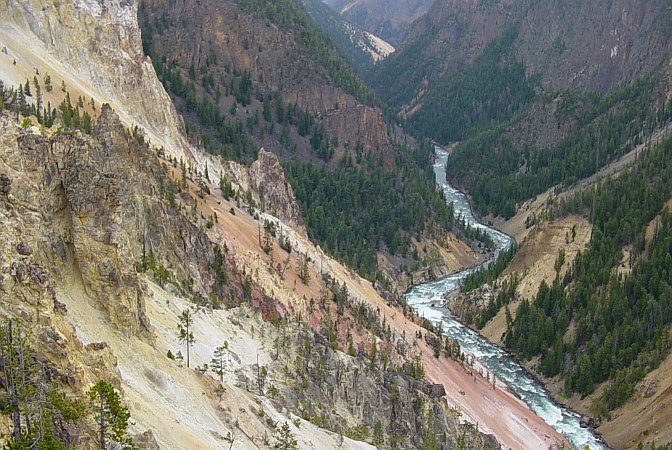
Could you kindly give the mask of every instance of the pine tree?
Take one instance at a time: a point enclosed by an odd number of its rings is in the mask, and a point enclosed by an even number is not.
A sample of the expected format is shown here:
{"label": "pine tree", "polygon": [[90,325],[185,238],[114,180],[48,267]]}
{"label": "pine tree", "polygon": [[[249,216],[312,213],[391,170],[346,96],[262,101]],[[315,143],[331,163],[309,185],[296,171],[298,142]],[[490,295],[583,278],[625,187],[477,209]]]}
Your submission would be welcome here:
{"label": "pine tree", "polygon": [[298,442],[291,430],[288,422],[285,422],[282,427],[279,428],[275,435],[276,443],[274,444],[274,448],[282,450],[294,450],[298,449]]}
{"label": "pine tree", "polygon": [[82,128],[82,130],[89,134],[92,132],[93,126],[93,122],[91,117],[87,111],[84,111],[83,115],[82,115],[80,127]]}
{"label": "pine tree", "polygon": [[75,407],[49,378],[47,371],[36,352],[28,345],[29,337],[9,319],[0,329],[0,376],[6,394],[0,396],[3,405],[1,414],[11,416],[11,435],[5,435],[6,440],[4,448],[19,449],[37,448],[42,449],[64,449],[71,445],[65,426],[77,420],[80,416],[80,411]]}
{"label": "pine tree", "polygon": [[121,444],[122,448],[133,448],[132,440],[126,434],[130,417],[128,409],[122,402],[119,394],[112,385],[100,379],[88,392],[91,409],[94,415],[94,420],[97,426],[98,442],[101,449],[107,449],[109,444],[113,442]]}
{"label": "pine tree", "polygon": [[44,78],[44,85],[45,89],[48,93],[52,91],[53,87],[51,78],[49,74],[47,73]]}
{"label": "pine tree", "polygon": [[35,86],[36,100],[34,110],[35,108],[35,114],[39,123],[44,124],[44,117],[42,113],[43,105],[43,100],[41,88],[38,82],[36,77],[34,81]]}
{"label": "pine tree", "polygon": [[311,279],[310,272],[308,266],[308,255],[306,254],[299,255],[299,260],[297,264],[297,274],[304,284],[308,285]]}
{"label": "pine tree", "polygon": [[182,312],[179,317],[178,329],[179,333],[178,340],[186,345],[186,362],[188,369],[190,366],[190,346],[195,340],[194,336],[191,330],[193,323],[193,319],[191,314],[188,309]]}
{"label": "pine tree", "polygon": [[224,341],[223,344],[216,348],[213,353],[213,357],[211,360],[211,369],[215,374],[219,375],[220,382],[223,382],[223,378],[225,366],[225,362],[226,356],[228,352],[228,341]]}
{"label": "pine tree", "polygon": [[27,106],[24,90],[22,85],[21,84],[19,85],[17,101],[18,112],[25,115],[26,104]]}
{"label": "pine tree", "polygon": [[259,358],[257,354],[257,384],[259,391],[259,395],[264,395],[264,389],[266,380],[268,375],[268,371],[266,367],[259,364]]}

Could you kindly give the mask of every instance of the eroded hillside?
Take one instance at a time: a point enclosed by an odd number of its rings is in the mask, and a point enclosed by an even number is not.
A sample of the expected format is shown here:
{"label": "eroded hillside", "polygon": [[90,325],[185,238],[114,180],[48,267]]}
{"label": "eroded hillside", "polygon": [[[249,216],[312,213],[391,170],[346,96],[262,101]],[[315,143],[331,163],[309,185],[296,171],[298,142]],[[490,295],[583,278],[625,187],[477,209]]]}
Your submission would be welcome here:
{"label": "eroded hillside", "polygon": [[[432,185],[429,145],[418,145],[386,121],[376,99],[324,33],[319,30],[300,6],[290,1],[274,2],[241,1],[222,4],[166,4],[160,1],[142,2],[140,13],[145,49],[152,58],[158,74],[186,120],[190,141],[203,145],[209,153],[245,163],[255,159],[260,147],[278,156],[296,195],[308,233],[327,253],[344,261],[368,279],[383,282],[389,290],[403,291],[408,283],[394,283],[400,276],[407,279],[421,271],[435,270],[445,273],[476,260],[480,256],[452,244],[455,240],[445,238],[453,229],[452,214]],[[192,29],[199,29],[200,36],[193,36]]]}
{"label": "eroded hillside", "polygon": [[[669,268],[668,248],[670,193],[668,187],[670,139],[665,128],[656,138],[606,167],[595,176],[566,191],[554,189],[523,205],[517,215],[500,226],[519,240],[519,249],[501,275],[482,286],[455,299],[452,304],[464,319],[468,313],[484,335],[513,349],[528,368],[539,373],[550,391],[563,403],[595,419],[593,423],[609,443],[617,448],[632,448],[640,444],[664,445],[670,438],[664,419],[669,413],[668,379],[664,372],[670,361],[668,338],[664,326],[644,325],[669,321],[669,306],[664,292],[670,284],[666,274]],[[655,317],[637,312],[643,301],[660,314]],[[605,354],[627,346],[637,357],[633,359],[623,352],[606,358]],[[626,338],[623,333],[633,328],[632,324],[652,337],[642,337],[636,333]],[[649,197],[651,202],[641,202],[642,197]],[[607,350],[603,342],[614,345]]]}
{"label": "eroded hillside", "polygon": [[[326,255],[306,238],[298,207],[277,158],[262,151],[249,168],[189,149],[173,109],[144,58],[140,63],[151,89],[133,78],[140,72],[107,55],[114,47],[72,46],[64,39],[57,51],[19,25],[34,12],[29,4],[24,13],[13,3],[7,5],[2,57],[17,58],[17,64],[3,65],[0,155],[1,313],[32,330],[37,356],[73,405],[89,403],[85,393],[96,380],[108,380],[120,393],[132,416],[129,432],[141,448],[221,448],[233,443],[241,448],[262,448],[294,436],[299,446],[369,448],[365,441],[386,447],[436,445],[443,447],[497,448],[497,441],[516,448],[530,442],[547,447],[564,441],[504,387],[480,378],[460,361],[454,346],[422,328],[396,300]],[[96,4],[42,5],[63,10],[42,17],[62,40],[67,22],[82,33],[78,42],[92,42],[95,33],[128,38],[128,49],[139,49],[137,23],[112,14],[117,6]],[[96,425],[87,418],[75,419],[66,439],[80,448],[95,448]],[[188,350],[179,338],[180,315],[189,310],[194,338]],[[223,374],[213,372],[212,353],[227,342]],[[39,108],[38,85],[54,111]],[[90,61],[87,71],[77,69],[76,61]],[[120,5],[125,13],[136,11],[134,3]],[[27,39],[15,39],[14,29],[28,34]],[[53,90],[47,89],[46,74],[52,74]],[[83,53],[65,58],[76,47]]]}

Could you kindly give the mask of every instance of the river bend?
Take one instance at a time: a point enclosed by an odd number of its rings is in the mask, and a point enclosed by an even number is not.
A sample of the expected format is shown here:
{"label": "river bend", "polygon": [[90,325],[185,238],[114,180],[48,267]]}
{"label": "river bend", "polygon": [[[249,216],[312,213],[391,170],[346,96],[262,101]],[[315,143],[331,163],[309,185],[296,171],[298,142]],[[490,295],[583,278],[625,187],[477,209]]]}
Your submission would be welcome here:
{"label": "river bend", "polygon": [[416,286],[405,295],[407,303],[420,315],[437,324],[441,323],[445,335],[458,341],[462,349],[474,355],[485,368],[507,384],[532,410],[556,430],[568,438],[576,449],[582,449],[587,446],[591,449],[605,449],[609,448],[590,430],[580,427],[580,416],[575,412],[567,409],[555,403],[542,384],[529,375],[522,367],[501,348],[491,343],[474,331],[453,319],[447,309],[436,306],[442,304],[446,294],[459,288],[461,281],[470,273],[493,262],[501,252],[510,248],[514,243],[513,238],[499,231],[478,222],[474,216],[468,200],[464,194],[447,183],[446,176],[446,168],[448,153],[440,147],[435,147],[436,157],[434,168],[436,182],[442,189],[447,202],[453,204],[455,217],[462,216],[468,225],[484,230],[496,243],[496,250],[492,258],[476,266],[439,279]]}

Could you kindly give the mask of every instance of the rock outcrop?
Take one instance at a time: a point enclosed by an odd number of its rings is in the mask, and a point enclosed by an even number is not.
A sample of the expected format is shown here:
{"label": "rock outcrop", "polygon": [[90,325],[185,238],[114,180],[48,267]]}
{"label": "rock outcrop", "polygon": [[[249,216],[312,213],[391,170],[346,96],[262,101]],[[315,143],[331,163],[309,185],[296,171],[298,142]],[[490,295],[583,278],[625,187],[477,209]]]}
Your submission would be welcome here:
{"label": "rock outcrop", "polygon": [[[66,316],[68,307],[58,298],[58,289],[66,284],[62,270],[51,262],[66,256],[68,249],[55,238],[70,227],[62,210],[50,210],[49,207],[65,201],[64,191],[59,188],[54,164],[48,155],[50,149],[47,141],[37,137],[32,148],[23,147],[28,138],[6,115],[0,115],[0,177],[3,182],[11,181],[11,190],[4,190],[0,195],[0,315],[3,327],[10,318],[18,333],[27,333],[30,337],[30,346],[37,352],[51,380],[76,392],[83,392],[97,379],[106,379],[119,386],[115,357],[107,347],[91,348],[83,345]],[[70,437],[78,448],[86,448],[86,437],[82,430],[70,429]],[[40,165],[34,165],[33,157],[40,157]],[[30,152],[38,149],[42,152],[38,155]]]}
{"label": "rock outcrop", "polygon": [[291,186],[285,178],[284,171],[276,155],[266,151],[262,148],[259,152],[258,158],[249,168],[250,187],[257,193],[260,199],[262,210],[268,211],[273,215],[279,218],[284,223],[291,226],[305,236],[306,232],[302,217]]}
{"label": "rock outcrop", "polygon": [[[112,103],[121,114],[123,122],[130,127],[137,125],[144,129],[149,139],[157,146],[164,146],[169,153],[186,160],[192,159],[184,133],[184,126],[171,101],[157,77],[150,60],[144,54],[137,19],[137,2],[132,0],[113,1],[109,0],[77,0],[69,2],[59,2],[48,0],[3,0],[0,10],[0,20],[9,32],[18,41],[2,42],[9,53],[20,57],[26,50],[38,53],[46,62],[53,62],[53,67],[42,67],[43,71],[54,73],[64,68],[69,71],[67,86],[79,84],[86,97],[93,96],[100,103]],[[24,49],[14,47],[24,45]]]}
{"label": "rock outcrop", "polygon": [[61,288],[80,279],[87,293],[107,314],[112,325],[125,333],[150,335],[150,325],[144,309],[145,286],[138,276],[138,264],[151,253],[152,259],[149,270],[160,268],[166,272],[165,281],[174,283],[189,292],[196,298],[208,298],[214,286],[212,245],[203,231],[176,211],[163,197],[172,181],[153,151],[137,143],[121,125],[119,118],[109,106],[105,105],[92,135],[70,132],[52,136],[31,133],[20,129],[6,116],[0,117],[0,172],[5,174],[3,186],[11,186],[11,193],[5,194],[9,217],[22,218],[21,222],[8,222],[8,229],[13,229],[16,237],[14,247],[6,252],[27,258],[31,255],[59,279]]}
{"label": "rock outcrop", "polygon": [[254,201],[260,206],[261,210],[275,216],[285,224],[290,226],[301,235],[307,236],[305,225],[291,185],[285,178],[284,171],[276,155],[261,148],[258,154],[258,159],[248,167],[232,161],[213,161],[213,166],[222,173],[216,173],[216,179],[222,177],[233,184],[234,189],[242,194],[250,192]]}

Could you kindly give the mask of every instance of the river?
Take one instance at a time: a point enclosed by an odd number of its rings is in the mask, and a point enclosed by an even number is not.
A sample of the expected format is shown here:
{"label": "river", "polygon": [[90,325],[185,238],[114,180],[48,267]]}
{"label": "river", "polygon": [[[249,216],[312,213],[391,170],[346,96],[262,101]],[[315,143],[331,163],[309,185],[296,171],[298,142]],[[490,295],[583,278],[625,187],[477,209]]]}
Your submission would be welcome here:
{"label": "river", "polygon": [[500,252],[509,248],[514,244],[513,238],[499,231],[478,222],[474,216],[468,200],[464,194],[447,183],[446,178],[446,165],[449,153],[439,147],[435,147],[436,159],[434,166],[436,181],[443,190],[447,203],[453,203],[455,217],[462,216],[470,226],[482,229],[492,238],[496,245],[494,257],[476,266],[431,282],[425,283],[412,288],[406,295],[406,301],[419,315],[428,319],[436,324],[441,323],[445,335],[458,341],[463,349],[473,354],[484,367],[503,381],[538,415],[556,430],[568,438],[576,449],[582,449],[587,446],[591,449],[609,449],[591,430],[580,427],[580,415],[557,404],[542,384],[529,375],[518,363],[499,347],[491,343],[474,331],[451,318],[450,311],[434,305],[441,305],[446,294],[459,288],[461,280],[470,273],[494,261]]}

